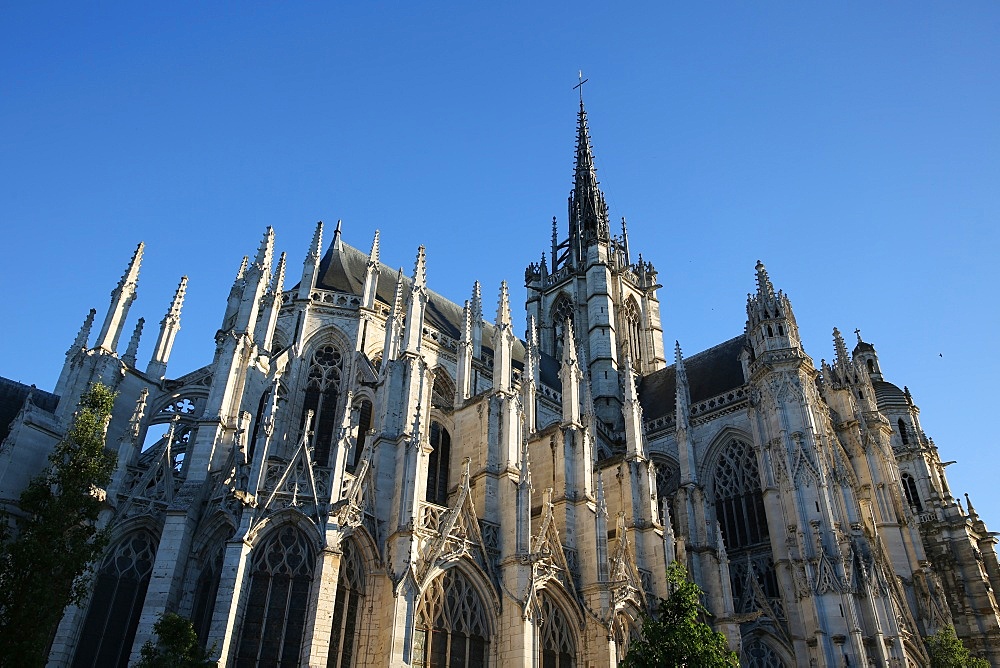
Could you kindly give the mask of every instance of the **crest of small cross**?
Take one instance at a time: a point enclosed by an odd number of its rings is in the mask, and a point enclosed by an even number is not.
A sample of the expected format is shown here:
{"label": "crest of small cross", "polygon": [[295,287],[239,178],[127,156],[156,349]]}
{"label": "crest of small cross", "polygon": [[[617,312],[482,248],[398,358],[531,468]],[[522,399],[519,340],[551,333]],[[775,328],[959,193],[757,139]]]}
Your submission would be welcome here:
{"label": "crest of small cross", "polygon": [[583,85],[589,81],[589,79],[584,79],[582,75],[582,69],[578,73],[579,83],[572,88],[575,89],[579,89],[580,93],[580,99],[582,104],[583,98]]}

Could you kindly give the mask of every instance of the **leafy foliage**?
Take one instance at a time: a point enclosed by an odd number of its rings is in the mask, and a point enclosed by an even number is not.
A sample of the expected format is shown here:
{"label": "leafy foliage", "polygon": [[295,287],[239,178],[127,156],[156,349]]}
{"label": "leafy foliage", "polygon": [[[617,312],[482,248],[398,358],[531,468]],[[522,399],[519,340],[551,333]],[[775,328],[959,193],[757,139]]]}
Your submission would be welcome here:
{"label": "leafy foliage", "polygon": [[643,623],[641,637],[633,642],[627,655],[621,665],[626,668],[640,668],[666,666],[697,666],[701,668],[725,668],[739,665],[737,654],[729,650],[725,635],[713,631],[709,625],[700,620],[699,616],[707,612],[700,602],[701,590],[698,585],[688,580],[685,568],[677,562],[672,562],[667,570],[667,580],[670,593],[667,599],[660,599],[655,617],[645,616]]}
{"label": "leafy foliage", "polygon": [[989,668],[990,664],[987,660],[971,656],[970,652],[957,636],[954,628],[950,626],[940,629],[932,636],[924,638],[931,660],[930,664],[931,668]]}
{"label": "leafy foliage", "polygon": [[191,621],[174,613],[166,613],[154,624],[154,631],[158,642],[147,641],[141,649],[141,658],[135,668],[213,668],[217,666],[217,662],[210,660],[207,653],[200,644]]}
{"label": "leafy foliage", "polygon": [[50,454],[48,467],[28,484],[19,499],[20,514],[12,516],[17,529],[15,539],[8,534],[12,517],[4,512],[0,521],[0,666],[44,666],[48,646],[66,605],[81,602],[87,590],[89,564],[99,557],[107,543],[107,534],[95,527],[102,504],[103,490],[109,484],[117,462],[116,454],[104,449],[105,433],[116,395],[104,385],[96,383],[81,398],[73,423],[66,436]]}

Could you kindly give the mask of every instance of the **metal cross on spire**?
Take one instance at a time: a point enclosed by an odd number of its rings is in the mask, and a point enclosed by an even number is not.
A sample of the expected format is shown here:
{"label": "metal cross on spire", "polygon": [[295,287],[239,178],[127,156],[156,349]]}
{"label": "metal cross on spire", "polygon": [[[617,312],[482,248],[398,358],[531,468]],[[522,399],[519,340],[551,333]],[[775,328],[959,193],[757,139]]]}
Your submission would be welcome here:
{"label": "metal cross on spire", "polygon": [[578,73],[579,83],[572,89],[579,89],[580,99],[581,105],[583,102],[583,85],[589,81],[589,79],[584,79],[582,75],[582,70],[579,70]]}

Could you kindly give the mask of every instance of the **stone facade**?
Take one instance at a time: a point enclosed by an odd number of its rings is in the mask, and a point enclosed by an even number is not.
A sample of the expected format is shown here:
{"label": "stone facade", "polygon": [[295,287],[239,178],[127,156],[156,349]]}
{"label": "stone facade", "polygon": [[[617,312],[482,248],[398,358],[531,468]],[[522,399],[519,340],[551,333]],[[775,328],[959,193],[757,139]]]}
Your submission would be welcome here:
{"label": "stone facade", "polygon": [[711,619],[748,666],[923,666],[929,662],[920,638],[950,623],[974,651],[1000,666],[1000,614],[992,588],[1000,579],[994,538],[971,506],[952,497],[937,448],[922,430],[911,394],[884,380],[875,349],[859,337],[852,354],[836,329],[832,363],[817,364],[803,351],[791,303],[758,262],[745,332],[701,353],[666,364],[654,265],[630,254],[626,224],[612,236],[581,101],[574,183],[565,238],[554,220],[551,251],[526,269],[528,331],[523,342],[513,331],[507,285],[500,286],[495,320],[485,321],[479,284],[461,307],[430,291],[423,247],[410,277],[380,263],[378,232],[368,254],[344,243],[339,224],[324,252],[322,223],[317,226],[297,285],[286,288],[286,255],[275,256],[274,232],[268,229],[253,260],[244,258],[229,294],[210,365],[171,379],[166,372],[187,286],[183,278],[160,327],[153,357],[143,371],[135,362],[142,321],[121,355],[118,345],[136,289],[143,249],[140,244],[117,288],[95,344],[90,346],[93,311],[71,347],[55,391],[59,404],[24,401],[0,453],[0,491],[9,505],[66,428],[81,392],[98,379],[120,393],[106,441],[120,456],[101,521],[114,535],[86,603],[67,609],[52,645],[50,666],[112,666],[134,661],[159,615],[172,610],[189,617],[223,666],[615,666],[640,626],[641,615],[666,593],[665,567],[679,559],[705,591]]}

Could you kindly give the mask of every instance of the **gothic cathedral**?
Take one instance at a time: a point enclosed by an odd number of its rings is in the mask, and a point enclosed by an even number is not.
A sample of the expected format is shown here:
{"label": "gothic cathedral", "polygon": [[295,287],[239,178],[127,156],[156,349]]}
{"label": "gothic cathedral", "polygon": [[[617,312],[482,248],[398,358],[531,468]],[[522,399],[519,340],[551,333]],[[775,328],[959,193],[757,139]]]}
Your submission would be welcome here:
{"label": "gothic cathedral", "polygon": [[578,117],[575,175],[564,229],[553,219],[551,248],[525,270],[527,330],[523,341],[514,334],[507,284],[499,286],[494,322],[485,321],[480,285],[461,306],[430,290],[423,246],[410,276],[381,264],[378,231],[367,254],[345,243],[339,223],[328,246],[318,224],[296,283],[268,228],[253,259],[244,257],[224,308],[210,364],[175,377],[166,375],[187,286],[183,277],[160,327],[152,359],[141,369],[136,359],[142,320],[121,354],[119,344],[136,291],[143,244],[129,263],[92,345],[93,310],[69,350],[53,394],[3,381],[3,402],[18,404],[0,423],[0,500],[10,506],[68,426],[79,396],[99,380],[119,393],[106,444],[120,455],[101,520],[113,535],[83,604],[66,609],[52,645],[49,665],[94,668],[133,663],[160,615],[171,610],[189,618],[222,666],[616,667],[639,630],[643,613],[668,594],[664,569],[677,559],[704,590],[710,621],[749,667],[928,665],[922,638],[949,624],[975,653],[1000,666],[1000,574],[993,536],[972,507],[951,495],[937,447],[923,431],[910,392],[884,379],[874,345],[859,338],[852,351],[834,328],[832,362],[817,366],[802,348],[791,301],[758,261],[743,333],[686,358],[677,344],[667,365],[654,266],[630,251],[625,221],[614,234],[597,177],[583,102]]}

